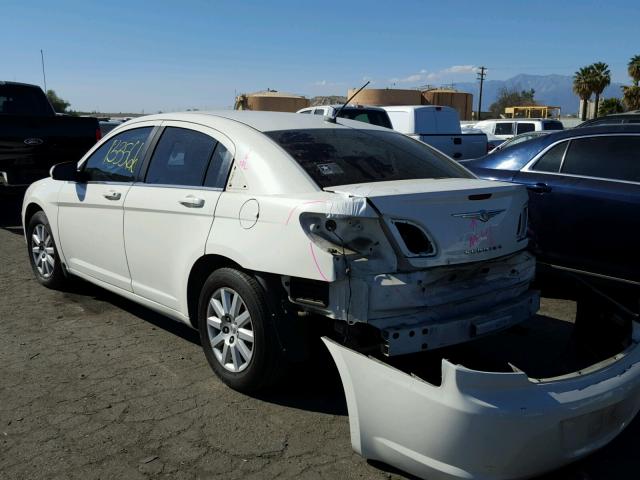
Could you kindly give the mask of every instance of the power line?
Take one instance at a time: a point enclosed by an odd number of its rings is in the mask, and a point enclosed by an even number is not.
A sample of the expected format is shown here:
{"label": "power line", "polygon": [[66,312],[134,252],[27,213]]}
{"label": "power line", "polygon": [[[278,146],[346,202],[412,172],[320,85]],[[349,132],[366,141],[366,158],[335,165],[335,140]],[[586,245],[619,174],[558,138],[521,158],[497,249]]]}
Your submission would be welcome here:
{"label": "power line", "polygon": [[479,66],[479,71],[477,73],[477,78],[480,82],[479,93],[478,105],[477,118],[478,121],[481,120],[481,114],[482,98],[483,84],[486,74],[486,67],[482,66],[480,68]]}

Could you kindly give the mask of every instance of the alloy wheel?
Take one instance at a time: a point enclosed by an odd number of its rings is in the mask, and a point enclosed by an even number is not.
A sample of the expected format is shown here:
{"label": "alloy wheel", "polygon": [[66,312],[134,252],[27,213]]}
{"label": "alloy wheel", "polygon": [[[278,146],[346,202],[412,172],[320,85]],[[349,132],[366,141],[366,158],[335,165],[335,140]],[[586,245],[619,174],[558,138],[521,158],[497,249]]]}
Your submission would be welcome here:
{"label": "alloy wheel", "polygon": [[236,291],[227,287],[223,287],[216,290],[211,297],[207,309],[207,333],[216,359],[226,370],[236,373],[244,370],[249,364],[253,356],[254,348],[254,332],[250,314],[244,301]]}
{"label": "alloy wheel", "polygon": [[34,264],[40,275],[45,279],[50,278],[54,271],[55,265],[55,250],[53,244],[53,239],[51,234],[46,225],[40,223],[35,226],[32,232],[31,241],[31,253]]}

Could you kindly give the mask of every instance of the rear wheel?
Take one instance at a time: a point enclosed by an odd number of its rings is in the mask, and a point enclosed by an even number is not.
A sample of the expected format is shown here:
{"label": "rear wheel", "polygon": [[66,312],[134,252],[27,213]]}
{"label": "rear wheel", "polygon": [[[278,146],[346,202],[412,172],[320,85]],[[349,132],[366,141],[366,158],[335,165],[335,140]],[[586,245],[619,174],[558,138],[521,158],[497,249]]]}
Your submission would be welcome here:
{"label": "rear wheel", "polygon": [[265,292],[254,278],[241,271],[230,268],[222,268],[212,273],[205,282],[201,290],[198,313],[198,319],[201,341],[205,355],[210,365],[218,377],[231,388],[245,392],[253,392],[274,383],[283,371],[282,351],[277,340],[272,318],[267,305]]}
{"label": "rear wheel", "polygon": [[39,211],[32,216],[27,227],[27,240],[30,263],[37,280],[43,285],[47,287],[56,289],[61,287],[65,282],[65,277],[55,243],[47,217],[43,211]]}

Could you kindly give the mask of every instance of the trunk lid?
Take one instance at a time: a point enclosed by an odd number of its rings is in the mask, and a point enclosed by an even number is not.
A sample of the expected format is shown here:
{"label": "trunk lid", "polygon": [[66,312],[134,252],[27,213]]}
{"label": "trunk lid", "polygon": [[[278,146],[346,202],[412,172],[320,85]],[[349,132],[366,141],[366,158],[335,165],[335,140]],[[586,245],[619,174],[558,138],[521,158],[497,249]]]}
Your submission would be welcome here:
{"label": "trunk lid", "polygon": [[526,247],[526,206],[528,197],[525,189],[519,185],[475,179],[448,178],[381,182],[330,187],[325,190],[355,197],[366,197],[371,204],[381,215],[388,235],[405,267],[421,268],[442,265],[482,261],[510,254]]}

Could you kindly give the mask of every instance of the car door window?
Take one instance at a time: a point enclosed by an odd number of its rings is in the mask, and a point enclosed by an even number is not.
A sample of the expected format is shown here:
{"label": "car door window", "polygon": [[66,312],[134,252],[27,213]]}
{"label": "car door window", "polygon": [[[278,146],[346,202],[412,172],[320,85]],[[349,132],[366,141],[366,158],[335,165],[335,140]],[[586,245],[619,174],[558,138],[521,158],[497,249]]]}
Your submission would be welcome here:
{"label": "car door window", "polygon": [[230,151],[220,143],[218,143],[210,162],[207,172],[204,185],[209,187],[218,188],[224,188],[226,183],[230,167],[233,157]]}
{"label": "car door window", "polygon": [[322,109],[315,109],[314,112],[315,115],[324,115],[324,110]]}
{"label": "car door window", "polygon": [[535,125],[532,123],[519,123],[521,122],[517,123],[517,132],[515,133],[519,134],[528,132],[535,131]]}
{"label": "car door window", "polygon": [[640,136],[627,136],[614,135],[610,136],[599,136],[572,140],[566,154],[562,169],[562,173],[585,176],[640,182]]}
{"label": "car door window", "polygon": [[512,135],[513,133],[513,123],[511,122],[499,122],[501,123],[496,123],[495,128],[495,135]]}
{"label": "car door window", "polygon": [[533,171],[554,172],[559,172],[565,152],[567,148],[568,142],[564,141],[554,146],[543,155],[535,164],[532,169]]}
{"label": "car door window", "polygon": [[84,165],[83,171],[87,181],[133,182],[140,168],[152,127],[144,127],[126,131],[114,136],[101,145],[88,159]]}
{"label": "car door window", "polygon": [[206,170],[217,142],[211,137],[203,133],[188,129],[173,127],[167,127],[164,131],[152,156],[146,177],[145,182],[151,184],[191,186],[202,186]]}

